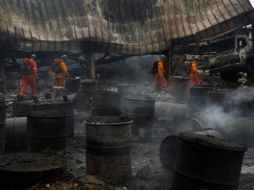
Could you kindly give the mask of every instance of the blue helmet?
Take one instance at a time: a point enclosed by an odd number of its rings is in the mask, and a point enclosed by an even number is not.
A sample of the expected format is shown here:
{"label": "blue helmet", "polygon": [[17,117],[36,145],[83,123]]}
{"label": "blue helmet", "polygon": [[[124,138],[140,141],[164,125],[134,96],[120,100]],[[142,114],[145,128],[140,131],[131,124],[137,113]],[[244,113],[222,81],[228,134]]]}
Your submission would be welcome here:
{"label": "blue helmet", "polygon": [[200,57],[198,55],[194,55],[196,56],[193,56],[194,61],[195,60],[199,60]]}
{"label": "blue helmet", "polygon": [[36,59],[37,58],[36,54],[32,54],[31,57],[32,58]]}
{"label": "blue helmet", "polygon": [[68,56],[64,54],[59,57],[65,60],[69,57]]}
{"label": "blue helmet", "polygon": [[160,55],[160,58],[164,60],[166,60],[168,58],[164,55]]}

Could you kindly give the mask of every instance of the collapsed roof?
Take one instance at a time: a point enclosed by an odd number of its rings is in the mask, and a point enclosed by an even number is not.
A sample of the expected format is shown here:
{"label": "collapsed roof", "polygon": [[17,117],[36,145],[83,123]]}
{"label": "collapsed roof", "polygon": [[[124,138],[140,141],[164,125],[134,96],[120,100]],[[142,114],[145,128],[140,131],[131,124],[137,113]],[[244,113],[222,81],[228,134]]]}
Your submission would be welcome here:
{"label": "collapsed roof", "polygon": [[163,51],[169,47],[172,41],[177,40],[184,42],[204,39],[216,36],[223,33],[229,32],[246,24],[250,23],[253,16],[253,10],[249,0],[49,0],[0,0],[0,48],[5,48],[26,51],[59,51],[82,52],[86,51],[105,52],[127,54],[145,54]]}

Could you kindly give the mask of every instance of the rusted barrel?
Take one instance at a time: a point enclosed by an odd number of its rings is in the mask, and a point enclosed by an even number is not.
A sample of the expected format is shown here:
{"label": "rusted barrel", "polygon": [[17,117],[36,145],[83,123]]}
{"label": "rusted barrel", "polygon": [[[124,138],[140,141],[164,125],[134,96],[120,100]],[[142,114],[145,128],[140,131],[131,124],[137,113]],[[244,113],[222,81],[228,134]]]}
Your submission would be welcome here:
{"label": "rusted barrel", "polygon": [[18,117],[14,118],[7,118],[6,121],[6,152],[21,152],[25,150],[26,150],[26,137],[27,121],[27,117]]}
{"label": "rusted barrel", "polygon": [[15,154],[10,154],[0,155],[0,176],[1,180],[0,187],[1,190],[25,190],[30,187],[42,181],[51,180],[63,177],[64,171],[64,160],[59,157],[54,155],[43,154],[39,154],[21,153]]}
{"label": "rusted barrel", "polygon": [[139,136],[140,141],[145,142],[151,142],[152,140],[152,126],[154,117],[155,101],[156,100],[151,97],[145,96],[140,96],[136,95],[138,96],[124,96],[122,99],[122,109],[123,111],[127,116],[132,118],[134,122],[133,133],[134,134]]}
{"label": "rusted barrel", "polygon": [[189,77],[181,76],[174,76],[170,78],[171,81],[169,91],[171,94],[179,100],[182,101],[187,101],[190,95],[190,79]]}
{"label": "rusted barrel", "polygon": [[187,105],[185,104],[170,103],[166,102],[157,102],[156,100],[155,105],[154,117],[158,118],[162,117],[163,118],[170,118],[177,119],[181,118],[186,117],[188,112]]}
{"label": "rusted barrel", "polygon": [[74,119],[74,104],[71,102],[66,102],[54,100],[42,100],[38,103],[34,103],[33,101],[27,100],[29,101],[14,102],[13,107],[13,117],[26,117],[28,114],[29,113],[33,111],[48,110],[56,110],[63,111],[66,113],[67,117],[67,123],[69,132],[69,136],[74,136],[74,124],[75,126]]}
{"label": "rusted barrel", "polygon": [[211,128],[215,129],[222,133],[225,138],[226,139],[237,143],[244,146],[250,147],[254,147],[254,131],[253,127],[254,119],[253,117],[222,117],[224,116],[213,118],[205,117],[199,114],[197,114],[190,117],[188,117],[184,118],[175,124],[175,128],[174,131],[176,134],[182,132],[193,131],[202,129]]}
{"label": "rusted barrel", "polygon": [[75,108],[81,111],[90,111],[91,107],[91,98],[95,91],[97,86],[97,82],[96,80],[86,79],[81,81],[81,87],[78,92],[77,95],[74,100],[74,104]]}
{"label": "rusted barrel", "polygon": [[212,90],[214,91],[209,91],[208,94],[208,99],[209,103],[214,104],[212,105],[225,106],[225,101],[226,97],[229,92],[230,91],[224,90]]}
{"label": "rusted barrel", "polygon": [[120,106],[121,102],[121,97],[116,91],[104,89],[99,89],[101,90],[96,90],[94,93],[92,101],[92,108],[91,115],[94,116],[104,116],[121,115],[121,110]]}
{"label": "rusted barrel", "polygon": [[190,112],[193,113],[197,113],[202,112],[205,107],[207,106],[208,96],[208,92],[212,90],[212,85],[194,85],[194,86],[190,88],[190,95],[189,102]]}
{"label": "rusted barrel", "polygon": [[53,110],[43,110],[41,111],[34,111],[28,114],[27,125],[27,145],[29,150],[33,152],[40,151],[45,149],[60,150],[65,148],[68,135],[69,134],[66,116],[65,112],[61,112]]}
{"label": "rusted barrel", "polygon": [[134,94],[136,90],[136,86],[131,84],[121,84],[117,85],[118,92],[121,96],[125,95],[129,95]]}
{"label": "rusted barrel", "polygon": [[[163,167],[168,170],[172,170],[176,165],[177,154],[179,149],[178,148],[179,139],[177,136],[177,134],[172,134],[164,139],[161,144],[160,147],[160,159]],[[224,139],[224,137],[219,131],[212,129],[201,129],[203,130],[192,131],[193,133],[202,135],[207,136],[216,137],[214,138]]]}
{"label": "rusted barrel", "polygon": [[190,132],[185,133],[178,134],[179,142],[177,156],[176,166],[174,170],[174,175],[172,183],[172,190],[181,190],[185,189],[192,190],[202,189],[221,190],[237,190],[239,182],[240,175],[243,159],[244,153],[247,149],[245,147],[220,139],[208,136],[197,134]]}
{"label": "rusted barrel", "polygon": [[96,80],[86,79],[84,80],[82,80],[81,83],[81,89],[83,92],[84,93],[89,97],[92,97],[93,94],[96,89],[97,83],[97,81]]}
{"label": "rusted barrel", "polygon": [[181,132],[195,131],[198,130],[210,128],[216,128],[216,122],[210,119],[199,114],[195,114],[195,115],[189,117],[185,117],[178,121],[175,125],[174,132],[177,134]]}
{"label": "rusted barrel", "polygon": [[125,183],[131,176],[131,139],[131,129],[133,121],[129,118],[123,117],[94,117],[86,121],[86,137],[87,135],[86,144],[86,162],[87,174],[91,175],[95,175],[106,182],[115,185],[119,185]]}
{"label": "rusted barrel", "polygon": [[0,154],[3,154],[5,151],[5,126],[6,110],[5,99],[3,95],[0,95]]}
{"label": "rusted barrel", "polygon": [[73,78],[68,78],[66,85],[66,89],[70,92],[78,92],[78,91],[80,87],[80,77],[75,77]]}

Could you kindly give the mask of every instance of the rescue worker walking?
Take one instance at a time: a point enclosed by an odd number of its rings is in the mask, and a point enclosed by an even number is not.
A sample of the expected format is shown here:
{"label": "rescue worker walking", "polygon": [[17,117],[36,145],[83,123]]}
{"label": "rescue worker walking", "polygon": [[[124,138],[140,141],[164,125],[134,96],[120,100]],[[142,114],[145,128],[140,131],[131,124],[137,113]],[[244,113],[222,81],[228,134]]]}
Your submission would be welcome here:
{"label": "rescue worker walking", "polygon": [[31,86],[32,94],[34,101],[38,101],[37,95],[38,89],[38,79],[37,70],[36,55],[34,54],[32,54],[30,58],[25,58],[23,62],[23,66],[21,76],[21,83],[20,90],[19,94],[17,98],[19,101],[23,100],[24,97],[28,86],[29,84]]}
{"label": "rescue worker walking", "polygon": [[55,84],[54,88],[56,91],[56,97],[64,94],[62,94],[65,89],[65,81],[69,76],[68,68],[66,64],[67,57],[66,55],[62,55],[60,58],[56,58],[53,63],[53,71],[55,74]]}
{"label": "rescue worker walking", "polygon": [[168,91],[168,85],[165,75],[166,77],[166,68],[165,70],[166,59],[164,55],[162,55],[158,60],[158,61],[154,63],[153,67],[153,71],[154,77],[152,85],[153,90],[157,90],[158,86],[159,85],[163,90]]}
{"label": "rescue worker walking", "polygon": [[200,85],[200,81],[198,77],[198,60],[199,60],[198,56],[194,56],[190,66],[191,72],[190,70],[190,74],[189,76],[194,83],[196,85]]}

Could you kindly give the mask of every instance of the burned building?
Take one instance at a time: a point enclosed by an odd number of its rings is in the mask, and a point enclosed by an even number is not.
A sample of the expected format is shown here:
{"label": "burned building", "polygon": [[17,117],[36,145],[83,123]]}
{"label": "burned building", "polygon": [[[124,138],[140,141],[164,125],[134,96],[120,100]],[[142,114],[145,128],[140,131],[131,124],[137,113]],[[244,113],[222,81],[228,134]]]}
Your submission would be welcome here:
{"label": "burned building", "polygon": [[[198,54],[199,43],[217,38],[253,22],[253,8],[248,0],[90,0],[0,0],[0,87],[2,92],[0,100],[0,149],[2,154],[0,158],[0,189],[61,189],[142,190],[192,190],[205,189],[210,190],[241,189],[253,189],[253,170],[254,162],[252,137],[254,137],[252,126],[253,89],[248,86],[236,88],[222,82],[214,76],[202,74],[200,85],[193,85],[188,73],[184,76],[170,76],[175,63],[173,57],[178,48],[190,43],[196,44],[191,48],[192,54]],[[38,63],[38,75],[36,65],[26,74],[32,77],[38,90],[32,90],[32,98],[25,93],[17,97],[18,84],[6,86],[11,80],[18,83],[20,75],[18,66],[23,62]],[[158,68],[159,62],[165,63],[165,81],[169,83],[168,88],[157,91],[151,87],[151,62],[155,60]],[[59,64],[60,69],[56,68],[54,64]],[[198,60],[196,56],[191,61]]]}

